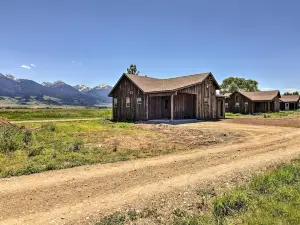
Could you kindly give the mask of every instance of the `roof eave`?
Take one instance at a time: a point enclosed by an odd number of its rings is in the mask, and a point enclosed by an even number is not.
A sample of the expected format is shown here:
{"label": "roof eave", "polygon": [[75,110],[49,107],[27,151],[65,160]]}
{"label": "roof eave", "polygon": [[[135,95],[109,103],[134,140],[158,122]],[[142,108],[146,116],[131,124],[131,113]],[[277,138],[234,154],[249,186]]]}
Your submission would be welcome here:
{"label": "roof eave", "polygon": [[129,77],[126,73],[123,73],[122,75],[114,86],[110,92],[109,91],[108,97],[113,97],[112,94],[117,86],[120,82],[125,75],[134,85],[135,85],[144,93],[146,92],[142,89],[131,79]]}

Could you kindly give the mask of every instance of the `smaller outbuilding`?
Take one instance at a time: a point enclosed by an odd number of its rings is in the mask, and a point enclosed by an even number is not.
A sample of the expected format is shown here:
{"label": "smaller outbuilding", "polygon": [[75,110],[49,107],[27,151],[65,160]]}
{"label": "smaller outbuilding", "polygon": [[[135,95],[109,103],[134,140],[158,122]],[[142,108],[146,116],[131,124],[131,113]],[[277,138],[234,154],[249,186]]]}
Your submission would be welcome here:
{"label": "smaller outbuilding", "polygon": [[299,104],[300,96],[298,95],[283,95],[280,99],[280,109],[283,110],[298,110],[299,108]]}
{"label": "smaller outbuilding", "polygon": [[266,91],[248,92],[236,91],[229,95],[225,100],[225,108],[226,112],[238,113],[245,114],[264,113],[269,112],[279,112],[280,110],[280,100],[281,96],[279,91],[277,90],[273,90],[275,91]]}

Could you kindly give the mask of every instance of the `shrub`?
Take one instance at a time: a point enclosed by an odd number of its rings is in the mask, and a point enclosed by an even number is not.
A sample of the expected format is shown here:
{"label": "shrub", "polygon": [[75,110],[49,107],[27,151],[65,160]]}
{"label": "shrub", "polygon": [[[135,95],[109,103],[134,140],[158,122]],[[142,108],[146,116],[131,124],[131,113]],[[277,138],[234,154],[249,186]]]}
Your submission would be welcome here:
{"label": "shrub", "polygon": [[4,153],[5,154],[16,151],[18,149],[22,148],[23,144],[24,133],[18,129],[14,127],[8,127],[2,126],[4,127],[0,127],[0,153]]}
{"label": "shrub", "polygon": [[32,147],[27,149],[28,158],[29,157],[33,157],[39,155],[40,155],[41,151],[42,153],[43,147],[41,146],[37,146],[39,147]]}
{"label": "shrub", "polygon": [[78,152],[83,144],[83,141],[81,140],[75,140],[71,145],[69,148],[69,151],[72,152]]}
{"label": "shrub", "polygon": [[118,212],[117,211],[116,213],[109,215],[103,218],[98,222],[97,221],[96,225],[121,225],[125,224],[126,217]]}
{"label": "shrub", "polygon": [[246,194],[241,191],[237,191],[230,193],[220,197],[216,198],[213,203],[213,210],[216,217],[222,217],[230,215],[234,215],[234,214],[242,211],[247,209],[249,200]]}
{"label": "shrub", "polygon": [[43,130],[54,132],[56,129],[56,124],[54,123],[47,123],[42,125],[42,129],[45,129]]}
{"label": "shrub", "polygon": [[24,133],[23,140],[24,144],[27,146],[31,144],[32,142],[33,136],[31,131],[26,130]]}

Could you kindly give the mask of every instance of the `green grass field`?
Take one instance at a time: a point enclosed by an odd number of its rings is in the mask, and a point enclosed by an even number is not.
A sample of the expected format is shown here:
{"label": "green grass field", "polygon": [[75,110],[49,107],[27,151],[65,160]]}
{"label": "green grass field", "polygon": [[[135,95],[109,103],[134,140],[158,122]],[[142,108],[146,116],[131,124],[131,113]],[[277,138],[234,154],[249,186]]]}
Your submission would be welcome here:
{"label": "green grass field", "polygon": [[86,108],[53,108],[51,109],[0,109],[0,117],[6,118],[10,120],[16,121],[27,120],[40,120],[57,119],[61,119],[84,118],[98,118],[111,119],[111,109]]}
{"label": "green grass field", "polygon": [[[131,158],[138,157],[139,151],[118,151],[118,149],[108,149],[101,147],[89,147],[84,144],[96,142],[105,138],[105,136],[101,137],[101,133],[105,134],[109,133],[111,135],[131,132],[129,128],[134,124],[127,123],[112,123],[104,119],[103,120],[51,123],[39,124],[34,123],[25,125],[26,127],[22,129],[16,128],[0,127],[0,177],[14,176],[19,175],[35,173],[47,170],[59,169],[94,163],[103,163],[127,160]],[[96,132],[100,135],[96,137],[88,135]]]}
{"label": "green grass field", "polygon": [[157,138],[162,137],[158,132],[146,129],[132,129],[134,123],[114,123],[104,118],[96,120],[86,121],[31,123],[18,124],[18,127],[0,127],[0,177],[5,177],[36,173],[49,170],[61,169],[90,164],[115,162],[133,159],[151,157],[169,153],[178,150],[171,145],[167,147],[154,144],[147,144],[145,148],[137,142],[135,149],[120,141],[127,137],[135,139],[144,137]]}

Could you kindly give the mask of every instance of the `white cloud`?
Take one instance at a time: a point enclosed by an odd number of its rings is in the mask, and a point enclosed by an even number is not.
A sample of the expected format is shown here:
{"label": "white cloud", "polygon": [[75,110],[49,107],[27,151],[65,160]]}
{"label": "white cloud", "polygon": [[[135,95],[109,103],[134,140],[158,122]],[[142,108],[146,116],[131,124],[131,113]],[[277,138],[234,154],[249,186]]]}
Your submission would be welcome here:
{"label": "white cloud", "polygon": [[285,90],[283,91],[289,92],[293,92],[298,91],[297,88],[286,88],[282,90]]}
{"label": "white cloud", "polygon": [[274,88],[264,87],[259,87],[260,90],[265,91],[272,90],[276,90]]}
{"label": "white cloud", "polygon": [[36,65],[34,64],[30,64],[31,67],[36,67]]}
{"label": "white cloud", "polygon": [[21,65],[21,68],[23,68],[31,70],[31,67],[26,65]]}

